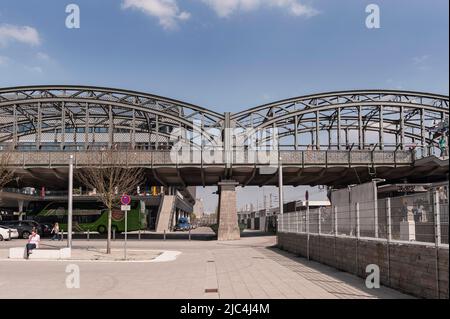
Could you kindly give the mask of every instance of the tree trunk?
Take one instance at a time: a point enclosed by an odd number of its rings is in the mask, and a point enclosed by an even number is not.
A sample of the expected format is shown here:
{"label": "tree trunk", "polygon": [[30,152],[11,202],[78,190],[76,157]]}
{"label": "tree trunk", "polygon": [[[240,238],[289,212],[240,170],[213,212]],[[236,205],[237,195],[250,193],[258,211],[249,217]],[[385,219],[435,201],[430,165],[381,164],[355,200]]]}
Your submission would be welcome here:
{"label": "tree trunk", "polygon": [[111,254],[111,233],[112,227],[112,211],[113,210],[109,209],[108,214],[108,221],[107,238],[107,248],[106,252],[107,254]]}

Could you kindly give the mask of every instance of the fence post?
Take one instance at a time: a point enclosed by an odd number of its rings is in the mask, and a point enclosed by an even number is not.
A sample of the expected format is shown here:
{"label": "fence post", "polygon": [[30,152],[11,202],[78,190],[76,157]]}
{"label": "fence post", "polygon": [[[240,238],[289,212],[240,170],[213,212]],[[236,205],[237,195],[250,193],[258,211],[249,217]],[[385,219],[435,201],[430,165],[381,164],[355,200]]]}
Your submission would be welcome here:
{"label": "fence post", "polygon": [[379,220],[378,207],[378,203],[377,199],[374,203],[374,214],[375,224],[374,226],[375,238],[379,238]]}
{"label": "fence post", "polygon": [[318,211],[318,233],[320,236],[321,232],[321,208],[319,208]]}
{"label": "fence post", "polygon": [[360,206],[358,201],[355,205],[356,211],[356,236],[359,240],[360,236]]}
{"label": "fence post", "polygon": [[337,216],[338,212],[338,207],[336,206],[334,206],[334,229],[335,227],[334,232],[335,236],[339,235],[338,234],[338,220]]}
{"label": "fence post", "polygon": [[338,207],[336,206],[335,205],[333,209],[334,213],[334,243],[333,248],[335,267],[337,266],[337,257],[336,250],[338,231],[338,217],[337,219]]}
{"label": "fence post", "polygon": [[439,269],[439,247],[441,243],[441,230],[440,215],[439,196],[439,192],[436,190],[434,190],[433,195],[433,207],[434,215],[435,237],[435,246],[436,266],[436,270],[435,268],[436,276],[436,289],[437,299],[441,298],[440,297],[440,284],[439,280],[440,276]]}
{"label": "fence post", "polygon": [[310,216],[309,201],[307,201],[306,222],[307,240],[307,259],[310,260],[310,230],[309,226],[310,220]]}
{"label": "fence post", "polygon": [[386,200],[387,219],[387,238],[388,244],[392,239],[392,226],[391,207],[391,200],[392,199],[388,198]]}
{"label": "fence post", "polygon": [[359,273],[359,248],[360,228],[360,206],[358,201],[355,205],[356,211],[356,248],[355,254],[356,272],[357,277]]}
{"label": "fence post", "polygon": [[441,229],[440,214],[439,197],[439,193],[436,189],[433,194],[433,203],[434,207],[433,208],[434,212],[434,216],[435,236],[435,240],[436,246],[442,245],[441,244]]}
{"label": "fence post", "polygon": [[293,215],[292,213],[289,213],[289,231],[290,233],[294,233],[293,222],[292,223]]}
{"label": "fence post", "polygon": [[392,239],[392,233],[391,204],[391,198],[386,198],[386,203],[387,223],[387,270],[388,284],[391,285],[390,266],[390,243]]}

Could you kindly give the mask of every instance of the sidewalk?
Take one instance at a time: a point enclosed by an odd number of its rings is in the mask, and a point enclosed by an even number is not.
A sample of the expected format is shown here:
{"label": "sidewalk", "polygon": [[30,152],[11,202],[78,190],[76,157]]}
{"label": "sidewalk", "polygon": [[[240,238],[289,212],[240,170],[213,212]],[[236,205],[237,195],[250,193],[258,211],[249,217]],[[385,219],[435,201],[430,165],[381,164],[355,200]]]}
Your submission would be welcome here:
{"label": "sidewalk", "polygon": [[[375,290],[365,289],[364,280],[319,264],[305,260],[271,247],[277,242],[274,236],[244,237],[234,242],[167,240],[129,241],[127,248],[159,251],[168,250],[181,252],[174,261],[158,263],[98,263],[86,261],[69,262],[61,261],[0,261],[0,298],[165,298],[197,299],[202,298],[291,298],[295,299],[310,298],[407,298],[409,297],[386,287]],[[67,275],[65,267],[70,264],[77,264],[80,270],[80,289],[68,289],[65,285]],[[92,241],[74,241],[74,249],[104,249],[105,244],[104,240]],[[123,242],[115,241],[112,249],[119,251],[123,248]],[[3,242],[0,246],[0,259],[6,250]],[[15,241],[14,246],[20,246],[19,241]]]}

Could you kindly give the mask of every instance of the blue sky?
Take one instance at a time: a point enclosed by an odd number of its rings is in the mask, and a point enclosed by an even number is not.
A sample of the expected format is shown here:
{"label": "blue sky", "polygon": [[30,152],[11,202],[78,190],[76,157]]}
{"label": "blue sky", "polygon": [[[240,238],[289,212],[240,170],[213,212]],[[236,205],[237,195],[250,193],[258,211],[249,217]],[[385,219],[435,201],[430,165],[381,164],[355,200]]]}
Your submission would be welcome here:
{"label": "blue sky", "polygon": [[[161,25],[159,18],[135,7],[123,8],[126,1],[138,3],[157,0],[82,0],[72,1],[50,0],[2,0],[0,4],[0,26],[28,26],[35,29],[39,36],[39,44],[31,44],[10,39],[2,42],[0,32],[0,87],[34,84],[87,84],[134,89],[177,98],[221,111],[234,111],[278,99],[310,93],[345,89],[368,88],[396,88],[449,94],[448,66],[448,0],[421,1],[415,0],[377,1],[345,0],[281,0],[286,6],[261,5],[253,8],[239,7],[224,17],[211,4],[216,0],[159,0],[176,3],[179,14],[186,13],[190,16],[185,19],[174,17],[174,27],[167,28]],[[78,4],[81,11],[81,29],[67,29],[65,25],[65,6],[70,3]],[[366,29],[366,5],[370,3],[379,4],[381,11],[381,29]],[[316,11],[314,16],[293,14],[288,4],[298,2]],[[270,0],[230,0],[237,2],[277,2]]]}
{"label": "blue sky", "polygon": [[[425,91],[448,95],[449,89],[449,2],[445,0],[370,0],[125,0],[1,0],[0,5],[0,87],[36,84],[80,84],[124,88],[148,92],[183,100],[219,111],[236,111],[283,98],[327,91],[366,88],[380,88]],[[79,5],[81,12],[81,29],[69,29],[65,27],[66,13],[65,8],[70,2]],[[366,29],[366,6],[371,3],[379,5],[381,12],[381,29]]]}

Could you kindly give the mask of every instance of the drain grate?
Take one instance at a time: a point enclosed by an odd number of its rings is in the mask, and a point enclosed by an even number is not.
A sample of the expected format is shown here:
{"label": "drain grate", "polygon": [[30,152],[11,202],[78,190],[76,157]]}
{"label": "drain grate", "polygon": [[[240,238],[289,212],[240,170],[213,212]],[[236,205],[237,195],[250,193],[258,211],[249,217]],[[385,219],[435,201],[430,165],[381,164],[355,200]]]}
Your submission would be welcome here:
{"label": "drain grate", "polygon": [[218,289],[216,288],[213,288],[209,289],[205,289],[205,293],[218,293]]}

